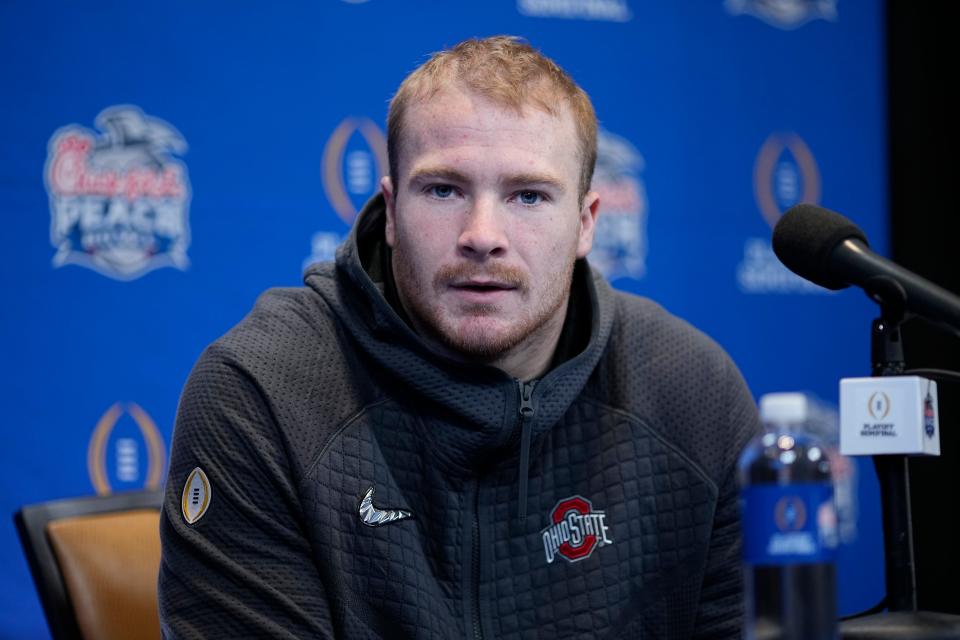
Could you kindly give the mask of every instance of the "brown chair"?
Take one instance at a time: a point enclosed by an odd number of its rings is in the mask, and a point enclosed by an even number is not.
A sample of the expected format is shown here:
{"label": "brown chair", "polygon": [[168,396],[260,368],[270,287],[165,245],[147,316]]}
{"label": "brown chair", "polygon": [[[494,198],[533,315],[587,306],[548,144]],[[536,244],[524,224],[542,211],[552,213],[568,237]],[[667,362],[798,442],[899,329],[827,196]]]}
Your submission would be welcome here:
{"label": "brown chair", "polygon": [[54,640],[132,640],[160,638],[156,586],[160,559],[159,516],[162,500],[162,491],[138,491],[105,496],[68,499],[26,506],[13,516]]}

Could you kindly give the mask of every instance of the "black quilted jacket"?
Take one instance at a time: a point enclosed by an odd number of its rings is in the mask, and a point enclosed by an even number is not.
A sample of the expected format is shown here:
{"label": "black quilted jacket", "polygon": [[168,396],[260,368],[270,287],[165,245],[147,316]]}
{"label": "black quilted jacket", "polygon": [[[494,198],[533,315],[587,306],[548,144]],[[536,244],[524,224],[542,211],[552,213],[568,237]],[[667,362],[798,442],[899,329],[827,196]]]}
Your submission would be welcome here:
{"label": "black quilted jacket", "polygon": [[[396,314],[360,262],[368,242],[382,236],[382,200],[369,204],[334,264],[318,265],[306,274],[306,288],[268,291],[241,323],[205,351],[189,377],[178,412],[161,530],[163,553],[158,590],[163,631],[166,638],[739,638],[741,613],[740,535],[734,467],[739,452],[757,428],[755,405],[734,365],[714,342],[649,301],[614,291],[582,262],[576,269],[574,291],[589,312],[589,345],[530,387],[490,367],[459,365],[433,354]],[[198,466],[208,479],[207,510],[189,525],[184,484]]]}

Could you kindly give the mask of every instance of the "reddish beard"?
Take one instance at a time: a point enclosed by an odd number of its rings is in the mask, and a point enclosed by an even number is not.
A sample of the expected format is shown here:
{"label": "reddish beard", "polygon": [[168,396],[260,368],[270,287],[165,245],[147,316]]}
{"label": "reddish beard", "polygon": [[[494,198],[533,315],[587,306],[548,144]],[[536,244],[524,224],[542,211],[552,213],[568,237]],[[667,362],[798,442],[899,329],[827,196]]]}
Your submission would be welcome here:
{"label": "reddish beard", "polygon": [[[459,324],[445,317],[441,305],[431,303],[425,282],[419,281],[402,245],[394,246],[393,263],[396,284],[401,300],[417,330],[451,350],[469,358],[484,362],[494,362],[534,334],[556,316],[567,301],[573,274],[573,262],[548,285],[548,293],[534,303],[537,307],[505,328],[498,329],[488,326],[463,327],[474,319],[481,320],[486,316],[496,316],[501,310],[500,304],[492,303],[478,303],[462,304],[457,310],[461,316]],[[432,280],[433,295],[438,299],[445,294],[453,283],[473,280],[494,283],[512,288],[523,301],[528,301],[530,290],[528,278],[522,269],[500,264],[481,264],[466,262],[441,266]]]}

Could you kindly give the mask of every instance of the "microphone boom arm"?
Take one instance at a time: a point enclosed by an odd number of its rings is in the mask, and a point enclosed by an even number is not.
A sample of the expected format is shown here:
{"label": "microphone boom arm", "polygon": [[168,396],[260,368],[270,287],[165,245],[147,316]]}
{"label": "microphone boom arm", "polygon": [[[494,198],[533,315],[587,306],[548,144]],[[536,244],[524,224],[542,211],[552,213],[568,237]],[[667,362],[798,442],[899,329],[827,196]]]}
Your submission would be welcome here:
{"label": "microphone boom arm", "polygon": [[904,308],[936,322],[956,335],[960,335],[960,297],[885,258],[878,255],[857,239],[847,238],[832,252],[832,258],[837,266],[848,275],[851,283],[863,288],[869,297],[881,305],[898,305],[900,297]]}

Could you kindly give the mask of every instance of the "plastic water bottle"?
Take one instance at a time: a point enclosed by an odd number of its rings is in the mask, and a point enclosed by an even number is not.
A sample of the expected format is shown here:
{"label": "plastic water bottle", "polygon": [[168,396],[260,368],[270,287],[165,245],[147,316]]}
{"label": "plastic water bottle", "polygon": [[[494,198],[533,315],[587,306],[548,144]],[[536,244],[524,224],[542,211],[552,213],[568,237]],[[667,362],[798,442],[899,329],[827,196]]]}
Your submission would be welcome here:
{"label": "plastic water bottle", "polygon": [[[805,403],[805,412],[802,424],[798,425],[802,432],[814,436],[825,446],[830,462],[830,467],[834,488],[834,502],[837,518],[838,540],[838,570],[842,565],[842,556],[845,545],[853,544],[858,539],[858,514],[859,510],[857,496],[859,480],[859,469],[854,458],[842,455],[840,451],[840,436],[839,407],[810,392],[785,394],[768,394],[768,399],[761,398],[761,405],[777,402],[777,397],[785,395],[800,396],[799,399],[787,401]],[[843,581],[838,575],[838,588],[842,588]]]}
{"label": "plastic water bottle", "polygon": [[833,640],[837,638],[835,553],[838,541],[830,461],[822,441],[805,431],[806,399],[801,393],[769,394],[761,399],[761,416],[767,431],[751,442],[741,455],[738,468],[741,491],[746,610],[745,637],[749,640]]}

